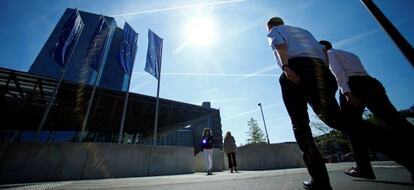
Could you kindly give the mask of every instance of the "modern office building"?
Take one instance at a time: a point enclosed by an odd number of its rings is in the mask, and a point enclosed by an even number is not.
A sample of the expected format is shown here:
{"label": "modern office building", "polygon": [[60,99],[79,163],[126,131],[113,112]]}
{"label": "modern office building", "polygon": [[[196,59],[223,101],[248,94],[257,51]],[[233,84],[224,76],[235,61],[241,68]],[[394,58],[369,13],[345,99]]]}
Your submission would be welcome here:
{"label": "modern office building", "polygon": [[[118,57],[121,43],[123,39],[123,30],[117,26],[114,18],[81,11],[78,11],[84,25],[67,64],[67,70],[62,83],[39,138],[40,142],[75,142],[81,130],[90,97],[97,73],[91,66],[85,58],[88,54],[88,48],[102,17],[106,20],[111,31],[106,40],[108,44],[105,49],[101,69],[101,75],[91,108],[91,112],[87,120],[86,133],[83,142],[117,142],[124,107],[125,93],[129,81],[122,68]],[[32,141],[41,119],[56,87],[62,69],[53,59],[51,52],[59,39],[65,24],[77,10],[73,9],[67,9],[52,32],[27,73],[4,68],[0,68],[0,117],[2,124],[0,131],[0,141],[17,142]],[[201,106],[193,105],[170,100],[160,99],[158,126],[158,144],[175,146],[198,147],[202,131],[206,127],[212,127],[216,148],[222,148],[222,136],[219,110],[211,108],[209,103],[205,103]],[[152,144],[156,98],[134,93],[130,93],[126,114],[122,143],[133,144]]]}
{"label": "modern office building", "polygon": [[[53,93],[58,80],[48,77],[44,77],[24,72],[0,68],[0,118],[1,122],[0,131],[0,142],[32,142],[34,134]],[[87,100],[78,94],[80,87],[87,98],[91,92],[93,86],[64,81],[60,88],[53,107],[42,131],[39,142],[75,142],[80,131],[85,114]],[[192,141],[190,134],[185,127],[205,120],[212,115],[219,113],[217,109],[210,108],[164,99],[160,99],[158,130],[161,145],[189,146]],[[125,99],[125,92],[99,87],[96,92],[96,101],[93,102],[91,112],[86,130],[86,134],[83,142],[97,142],[116,143],[118,139],[123,108],[123,103]],[[156,98],[135,93],[130,93],[121,143],[130,144],[139,144],[143,141],[152,142],[156,102]],[[178,136],[166,140],[161,137],[174,133]]]}
{"label": "modern office building", "polygon": [[[115,19],[111,17],[85,12],[79,11],[81,17],[84,25],[79,38],[74,48],[73,52],[68,61],[67,70],[64,76],[64,80],[71,81],[77,83],[94,85],[97,72],[96,73],[91,67],[86,58],[87,56],[89,44],[92,42],[97,27],[100,22],[101,17],[104,17],[108,24],[111,31],[106,40],[110,48],[106,48],[104,53],[107,54],[102,61],[103,66],[101,69],[102,77],[97,86],[99,86],[116,90],[125,90],[128,82],[127,76],[125,76],[118,58],[119,47],[123,36],[123,30],[117,26]],[[67,9],[64,13],[47,40],[29,70],[29,73],[58,79],[61,75],[62,68],[53,60],[51,51],[55,46],[62,32],[66,21],[75,13],[76,9]]]}

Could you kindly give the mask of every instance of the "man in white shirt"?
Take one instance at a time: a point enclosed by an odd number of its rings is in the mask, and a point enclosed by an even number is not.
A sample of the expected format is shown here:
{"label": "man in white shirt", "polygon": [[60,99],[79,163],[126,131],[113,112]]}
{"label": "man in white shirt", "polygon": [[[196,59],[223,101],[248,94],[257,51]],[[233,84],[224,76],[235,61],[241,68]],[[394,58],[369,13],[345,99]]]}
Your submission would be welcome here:
{"label": "man in white shirt", "polygon": [[[365,106],[376,116],[384,122],[389,128],[390,136],[394,133],[393,142],[398,142],[398,139],[412,139],[406,134],[414,134],[413,127],[406,119],[402,117],[390,101],[382,84],[376,79],[369,76],[358,57],[354,54],[343,50],[333,49],[330,42],[323,40],[319,42],[326,47],[329,63],[329,67],[336,79],[340,92],[340,104],[341,110],[344,114],[347,120],[356,125],[361,122]],[[354,156],[357,166],[348,170],[345,173],[351,176],[372,179],[376,179],[372,169],[369,157],[368,145],[358,139],[351,136],[350,141],[353,148]],[[407,156],[394,156],[400,154],[404,154],[404,151],[397,152],[398,147],[393,147],[387,144],[390,147],[384,147],[390,150],[394,149],[396,152],[388,151],[396,161],[405,166],[412,172],[413,167],[412,160]]]}
{"label": "man in white shirt", "polygon": [[290,117],[295,137],[298,144],[303,153],[303,157],[312,180],[304,182],[304,189],[310,189],[327,190],[332,189],[330,185],[328,173],[323,159],[314,142],[309,123],[309,118],[307,110],[307,104],[309,104],[320,119],[330,127],[337,129],[353,138],[363,141],[376,150],[387,155],[400,163],[404,163],[408,165],[402,151],[396,151],[396,147],[407,144],[403,141],[397,138],[389,139],[390,135],[385,131],[381,129],[373,129],[367,124],[361,121],[351,124],[342,114],[335,97],[337,86],[335,79],[324,61],[327,60],[322,47],[309,31],[300,28],[284,25],[283,19],[277,17],[273,17],[267,23],[269,42],[283,72],[279,79],[284,103]]}
{"label": "man in white shirt", "polygon": [[337,121],[340,121],[340,110],[335,98],[337,87],[334,77],[324,62],[325,56],[322,47],[309,31],[296,27],[284,25],[283,20],[277,17],[273,17],[267,22],[268,32],[268,38],[274,53],[283,72],[279,80],[285,105],[291,119],[296,140],[303,153],[303,157],[312,180],[304,182],[304,188],[309,189],[327,190],[332,189],[330,185],[329,178],[324,160],[317,148],[314,141],[309,124],[309,118],[307,110],[308,102],[320,119],[330,126],[336,128],[341,128]]}

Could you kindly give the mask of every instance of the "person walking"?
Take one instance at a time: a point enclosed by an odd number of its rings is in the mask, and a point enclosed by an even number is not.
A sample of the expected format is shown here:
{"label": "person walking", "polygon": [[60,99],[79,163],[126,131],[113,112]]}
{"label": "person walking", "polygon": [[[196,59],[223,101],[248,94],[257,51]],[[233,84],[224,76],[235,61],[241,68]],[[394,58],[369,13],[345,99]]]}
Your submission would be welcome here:
{"label": "person walking", "polygon": [[237,172],[236,152],[237,147],[236,142],[230,131],[228,131],[225,136],[224,141],[223,149],[227,156],[228,160],[228,165],[231,173],[233,173],[233,171]]}
{"label": "person walking", "polygon": [[323,48],[309,31],[301,28],[285,25],[282,19],[278,17],[273,17],[267,21],[268,37],[270,44],[283,72],[279,80],[282,93],[282,97],[292,123],[293,131],[297,142],[303,153],[304,160],[311,178],[310,180],[303,183],[305,189],[309,189],[328,190],[332,189],[325,163],[314,141],[309,124],[309,116],[307,110],[307,104],[309,104],[318,117],[327,125],[359,140],[367,141],[372,148],[385,154],[400,163],[404,163],[409,159],[401,154],[403,151],[394,151],[404,143],[395,138],[389,138],[389,136],[385,131],[378,129],[374,129],[365,124],[359,125],[357,129],[354,125],[349,125],[347,120],[343,116],[335,97],[337,86],[335,78],[326,65]]}
{"label": "person walking", "polygon": [[303,183],[305,189],[332,189],[330,185],[328,173],[322,157],[319,152],[313,139],[309,124],[309,117],[307,111],[307,103],[309,103],[316,114],[323,122],[331,124],[339,115],[339,107],[334,97],[335,93],[337,89],[335,79],[324,64],[325,55],[322,50],[322,47],[309,31],[301,28],[285,25],[283,20],[278,17],[272,17],[267,23],[268,33],[267,37],[280,66],[284,72],[279,79],[284,103],[291,120],[295,137],[298,144],[303,153],[303,157],[309,173],[312,179]]}
{"label": "person walking", "polygon": [[212,175],[213,158],[213,143],[214,143],[212,134],[210,128],[205,128],[203,131],[203,135],[201,141],[202,146],[202,150],[204,154],[206,167],[207,173],[207,175]]}
{"label": "person walking", "polygon": [[[387,125],[390,132],[398,134],[402,134],[408,132],[407,134],[413,134],[413,127],[397,110],[390,101],[383,86],[379,81],[368,74],[357,55],[343,50],[334,49],[329,41],[323,40],[319,43],[324,45],[328,55],[329,67],[335,77],[340,90],[340,107],[346,118],[355,124],[360,122],[365,108],[368,108],[374,115],[380,119]],[[351,137],[350,140],[354,155],[356,166],[345,171],[345,174],[355,177],[370,179],[375,179],[375,175],[372,168],[369,156],[369,149],[367,144]]]}

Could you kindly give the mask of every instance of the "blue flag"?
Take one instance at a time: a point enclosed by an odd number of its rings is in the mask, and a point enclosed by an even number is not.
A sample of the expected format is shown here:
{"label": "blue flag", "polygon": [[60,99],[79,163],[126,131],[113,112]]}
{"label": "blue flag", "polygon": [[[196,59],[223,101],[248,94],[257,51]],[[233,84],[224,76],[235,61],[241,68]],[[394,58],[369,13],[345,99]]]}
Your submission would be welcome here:
{"label": "blue flag", "polygon": [[161,67],[162,55],[163,39],[158,36],[153,32],[149,29],[148,36],[148,47],[146,60],[145,71],[149,73],[159,80],[160,76],[160,69]]}
{"label": "blue flag", "polygon": [[120,50],[119,55],[121,67],[125,74],[131,75],[133,64],[137,48],[137,43],[138,35],[132,28],[128,23],[125,23],[123,31],[123,39],[120,46]]}
{"label": "blue flag", "polygon": [[105,45],[107,41],[110,31],[110,29],[106,20],[103,16],[101,16],[94,34],[92,39],[89,45],[87,57],[86,55],[86,61],[94,70],[98,72],[99,65],[101,64],[102,57],[105,51]]}
{"label": "blue flag", "polygon": [[64,26],[59,38],[55,46],[51,51],[53,60],[59,65],[62,67],[67,63],[69,56],[73,50],[75,44],[81,32],[83,25],[84,25],[81,17],[78,10],[76,10],[73,14],[64,24]]}

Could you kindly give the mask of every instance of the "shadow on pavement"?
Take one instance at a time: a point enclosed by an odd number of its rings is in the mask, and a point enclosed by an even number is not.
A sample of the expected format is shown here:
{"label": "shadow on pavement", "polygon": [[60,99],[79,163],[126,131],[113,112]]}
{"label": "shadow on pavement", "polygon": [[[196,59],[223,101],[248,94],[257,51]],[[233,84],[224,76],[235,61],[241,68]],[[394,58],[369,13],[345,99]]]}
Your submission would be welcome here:
{"label": "shadow on pavement", "polygon": [[366,180],[358,179],[354,179],[354,181],[370,182],[382,183],[389,184],[403,185],[406,186],[414,186],[414,184],[413,183],[401,182],[390,181],[376,180]]}

